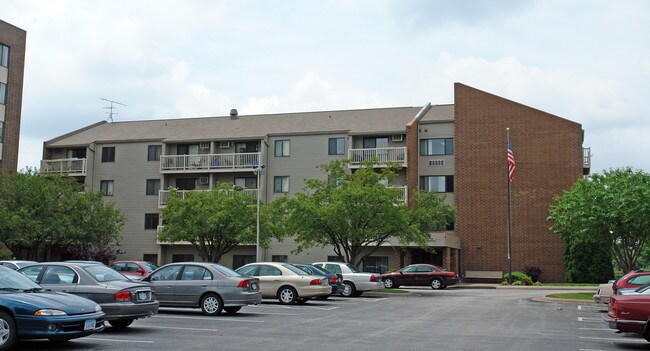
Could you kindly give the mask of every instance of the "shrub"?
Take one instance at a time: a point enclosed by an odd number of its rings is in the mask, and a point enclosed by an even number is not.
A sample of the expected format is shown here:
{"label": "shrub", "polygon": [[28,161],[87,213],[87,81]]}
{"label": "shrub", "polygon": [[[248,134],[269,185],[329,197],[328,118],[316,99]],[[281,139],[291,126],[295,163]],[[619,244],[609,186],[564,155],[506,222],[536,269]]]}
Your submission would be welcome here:
{"label": "shrub", "polygon": [[540,268],[536,266],[526,266],[523,271],[523,273],[527,275],[531,278],[533,282],[539,282],[542,274],[542,272]]}
{"label": "shrub", "polygon": [[[512,272],[512,285],[533,285],[533,281],[532,281],[531,277],[521,272],[515,271],[516,272]],[[507,285],[509,281],[509,274],[507,273],[505,274],[504,275],[504,280],[502,284],[503,285]]]}

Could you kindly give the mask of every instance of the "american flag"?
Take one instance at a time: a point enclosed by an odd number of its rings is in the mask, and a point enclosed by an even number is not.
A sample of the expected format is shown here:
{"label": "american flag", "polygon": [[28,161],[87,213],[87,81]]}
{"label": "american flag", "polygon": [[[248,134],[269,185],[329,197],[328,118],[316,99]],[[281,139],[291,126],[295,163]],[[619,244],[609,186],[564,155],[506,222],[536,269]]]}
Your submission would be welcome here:
{"label": "american flag", "polygon": [[516,170],[516,166],[514,156],[511,145],[510,140],[508,135],[508,147],[507,151],[508,167],[508,174],[509,180],[511,183],[514,179],[515,172]]}

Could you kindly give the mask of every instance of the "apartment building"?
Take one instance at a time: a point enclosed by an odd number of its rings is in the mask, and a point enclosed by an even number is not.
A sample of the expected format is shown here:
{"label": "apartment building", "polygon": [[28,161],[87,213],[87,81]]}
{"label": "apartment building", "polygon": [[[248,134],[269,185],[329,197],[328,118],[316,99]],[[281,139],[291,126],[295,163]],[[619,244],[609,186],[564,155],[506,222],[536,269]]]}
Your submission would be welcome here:
{"label": "apartment building", "polygon": [[16,171],[18,166],[18,155],[21,115],[26,37],[26,31],[0,20],[0,171]]}
{"label": "apartment building", "polygon": [[[143,259],[161,263],[200,259],[190,244],[158,242],[156,235],[161,224],[160,209],[165,205],[171,186],[179,189],[181,195],[188,190],[208,190],[220,181],[242,186],[256,197],[258,187],[261,201],[268,202],[303,190],[305,179],[327,177],[316,167],[335,159],[349,159],[351,172],[365,159],[378,158],[377,167],[385,166],[385,162],[399,162],[403,167],[392,185],[404,190],[403,200],[408,202],[414,190],[433,191],[446,195],[446,201],[456,207],[457,215],[455,225],[431,232],[427,248],[404,245],[392,239],[362,263],[365,269],[391,269],[417,262],[434,263],[463,274],[467,270],[507,270],[506,153],[506,128],[510,128],[517,165],[517,179],[512,183],[513,205],[513,269],[540,266],[547,281],[563,281],[562,242],[548,230],[546,219],[552,198],[570,187],[589,168],[588,150],[582,147],[583,132],[580,124],[525,106],[456,82],[454,104],[407,107],[240,116],[234,109],[229,116],[121,122],[100,122],[45,142],[41,172],[65,173],[85,183],[88,188],[103,191],[106,200],[116,204],[128,218],[122,233],[123,259]],[[293,254],[294,242],[285,240],[262,252],[262,259],[271,261],[310,262],[335,259],[333,249],[314,248]],[[221,264],[236,267],[255,260],[255,245],[241,245],[223,258]]]}

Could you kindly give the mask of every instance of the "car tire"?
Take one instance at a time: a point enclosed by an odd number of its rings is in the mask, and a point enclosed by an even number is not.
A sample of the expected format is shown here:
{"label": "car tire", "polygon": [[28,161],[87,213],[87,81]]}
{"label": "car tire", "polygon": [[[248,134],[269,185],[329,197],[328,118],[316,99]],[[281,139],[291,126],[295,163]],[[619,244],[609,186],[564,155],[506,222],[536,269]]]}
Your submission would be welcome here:
{"label": "car tire", "polygon": [[646,323],[644,330],[642,334],[645,339],[650,342],[650,323]]}
{"label": "car tire", "polygon": [[239,311],[241,310],[242,306],[231,306],[229,307],[224,307],[224,311],[228,314],[230,315],[235,314]]}
{"label": "car tire", "polygon": [[356,291],[354,295],[354,297],[358,297],[362,295],[363,293],[363,291]]}
{"label": "car tire", "polygon": [[441,279],[437,278],[434,278],[431,282],[430,287],[435,290],[443,289],[444,287],[444,286]]}
{"label": "car tire", "polygon": [[292,304],[298,299],[298,295],[295,289],[291,287],[287,286],[283,287],[278,290],[277,297],[280,303],[285,305]]}
{"label": "car tire", "polygon": [[394,288],[395,288],[395,284],[394,280],[390,278],[386,278],[385,280],[384,278],[384,287],[389,289]]}
{"label": "car tire", "polygon": [[204,296],[203,297],[200,302],[200,306],[203,314],[210,316],[215,316],[220,314],[223,308],[223,303],[220,297],[215,294],[211,293]]}
{"label": "car tire", "polygon": [[15,343],[17,339],[17,328],[14,320],[12,316],[5,312],[0,312],[0,351],[8,350],[12,348]]}
{"label": "car tire", "polygon": [[126,328],[131,325],[134,320],[132,319],[120,319],[116,320],[107,321],[113,328],[120,329]]}
{"label": "car tire", "polygon": [[343,289],[341,292],[341,296],[346,297],[351,297],[355,296],[356,292],[356,288],[354,284],[353,283],[348,281],[344,281],[343,285]]}

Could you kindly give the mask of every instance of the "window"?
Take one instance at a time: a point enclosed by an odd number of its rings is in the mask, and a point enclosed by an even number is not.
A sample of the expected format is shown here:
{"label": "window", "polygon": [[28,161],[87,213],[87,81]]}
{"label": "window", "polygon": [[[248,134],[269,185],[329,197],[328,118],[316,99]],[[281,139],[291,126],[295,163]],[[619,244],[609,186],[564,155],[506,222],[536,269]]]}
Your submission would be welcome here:
{"label": "window", "polygon": [[384,274],[388,271],[388,256],[369,256],[364,259],[363,264],[364,269],[362,270],[365,272]]}
{"label": "window", "polygon": [[181,280],[212,280],[213,278],[212,273],[203,267],[191,265],[188,265],[184,268]]}
{"label": "window", "polygon": [[[172,261],[173,263],[180,262],[189,262],[194,261],[194,255],[192,254],[173,254],[172,257]],[[181,267],[179,266],[178,266],[179,268]]]}
{"label": "window", "polygon": [[234,185],[237,186],[247,189],[257,189],[257,179],[254,177],[236,177],[238,178],[234,178]]}
{"label": "window", "polygon": [[378,138],[363,138],[363,148],[366,149],[380,148],[384,148],[388,147],[388,138],[386,137],[380,137]]}
{"label": "window", "polygon": [[78,281],[76,273],[71,269],[67,267],[59,266],[48,266],[41,278],[40,284],[70,284],[74,283]]}
{"label": "window", "polygon": [[423,191],[428,192],[449,193],[454,191],[453,186],[453,176],[422,176],[420,179],[420,189]]}
{"label": "window", "polygon": [[238,153],[255,153],[259,151],[259,147],[258,142],[239,142],[235,144],[235,152]]}
{"label": "window", "polygon": [[7,67],[8,67],[9,61],[9,47],[5,45],[1,45],[0,43],[0,66]]}
{"label": "window", "polygon": [[197,178],[179,178],[177,179],[176,180],[176,189],[181,190],[192,190],[196,189]]}
{"label": "window", "polygon": [[102,147],[102,157],[101,162],[115,162],[115,147]]}
{"label": "window", "polygon": [[329,138],[328,141],[328,155],[344,155],[345,144],[344,139],[345,138]]}
{"label": "window", "polygon": [[280,262],[284,263],[288,262],[288,256],[286,255],[272,255],[272,262]]}
{"label": "window", "polygon": [[278,140],[276,141],[275,142],[275,157],[288,157],[290,154],[290,141],[288,140]]}
{"label": "window", "polygon": [[256,256],[254,255],[233,255],[233,268],[236,269],[249,263],[252,263],[256,261]]}
{"label": "window", "polygon": [[420,156],[445,155],[453,155],[453,138],[440,138],[436,139],[420,139]]}
{"label": "window", "polygon": [[69,158],[77,158],[81,159],[86,157],[86,149],[84,148],[79,148],[75,149],[67,149],[66,154],[68,159]]}
{"label": "window", "polygon": [[157,229],[157,227],[159,223],[159,214],[157,213],[152,213],[150,214],[145,214],[145,218],[144,229]]}
{"label": "window", "polygon": [[3,121],[0,121],[0,143],[3,143],[3,139],[4,123]]}
{"label": "window", "polygon": [[258,275],[261,276],[282,276],[282,274],[280,270],[274,267],[265,265],[261,265],[259,268],[259,272]]}
{"label": "window", "polygon": [[343,257],[337,256],[328,256],[327,261],[330,262],[344,262],[344,261]]}
{"label": "window", "polygon": [[157,195],[159,194],[160,186],[160,179],[147,179],[146,182],[146,195]]}
{"label": "window", "polygon": [[160,159],[162,147],[161,145],[149,145],[148,148],[148,153],[147,160],[150,161],[159,161]]}
{"label": "window", "polygon": [[114,181],[112,180],[104,180],[100,181],[100,190],[103,196],[113,196],[114,192]]}
{"label": "window", "polygon": [[1,83],[0,81],[0,104],[6,104],[6,100],[7,86],[5,83]]}
{"label": "window", "polygon": [[[153,281],[164,281],[177,280],[179,272],[183,265],[174,265],[172,266],[168,266],[163,268],[152,274],[151,279]],[[172,257],[174,258],[178,256],[187,256],[185,255],[173,255]],[[173,262],[178,262],[177,260]],[[189,255],[192,256],[194,255]]]}
{"label": "window", "polygon": [[278,176],[274,177],[274,193],[285,193],[289,192],[289,176]]}
{"label": "window", "polygon": [[143,261],[150,262],[154,264],[157,264],[158,259],[158,255],[156,254],[143,254]]}

